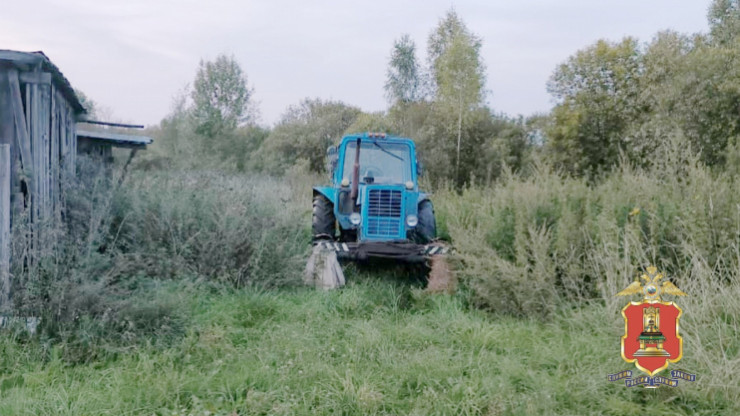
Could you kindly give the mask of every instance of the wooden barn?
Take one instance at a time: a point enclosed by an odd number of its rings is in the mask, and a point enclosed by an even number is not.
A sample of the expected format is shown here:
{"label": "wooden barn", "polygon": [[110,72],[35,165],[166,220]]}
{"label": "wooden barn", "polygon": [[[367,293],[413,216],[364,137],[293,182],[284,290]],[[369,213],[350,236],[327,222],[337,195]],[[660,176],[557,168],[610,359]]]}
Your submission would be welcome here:
{"label": "wooden barn", "polygon": [[8,300],[11,228],[22,224],[30,235],[29,262],[47,245],[53,243],[52,236],[46,235],[45,230],[52,230],[63,218],[63,185],[68,177],[75,174],[77,153],[99,154],[101,163],[111,162],[112,147],[118,146],[139,149],[151,143],[151,139],[135,136],[125,136],[104,132],[86,131],[79,135],[76,122],[85,122],[85,110],[69,82],[58,68],[41,52],[24,52],[0,50],[0,306]]}

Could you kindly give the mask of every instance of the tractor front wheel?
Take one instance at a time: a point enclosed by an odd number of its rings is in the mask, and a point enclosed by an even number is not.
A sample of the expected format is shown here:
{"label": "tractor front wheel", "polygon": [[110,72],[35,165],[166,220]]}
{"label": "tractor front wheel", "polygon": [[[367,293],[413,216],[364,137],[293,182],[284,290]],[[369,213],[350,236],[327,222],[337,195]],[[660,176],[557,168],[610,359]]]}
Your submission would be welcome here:
{"label": "tractor front wheel", "polygon": [[324,240],[328,239],[333,240],[335,236],[335,217],[332,203],[324,196],[320,194],[314,195],[313,202],[312,227],[313,241]]}
{"label": "tractor front wheel", "polygon": [[423,200],[418,206],[418,223],[412,234],[412,238],[416,243],[425,244],[431,242],[437,237],[436,226],[436,221],[432,203],[428,200]]}

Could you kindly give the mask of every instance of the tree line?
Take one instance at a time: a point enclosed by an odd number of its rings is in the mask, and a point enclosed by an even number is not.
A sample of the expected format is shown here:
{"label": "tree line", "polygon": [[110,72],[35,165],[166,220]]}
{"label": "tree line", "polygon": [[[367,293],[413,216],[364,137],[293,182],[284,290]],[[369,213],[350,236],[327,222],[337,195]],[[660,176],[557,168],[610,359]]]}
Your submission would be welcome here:
{"label": "tree line", "polygon": [[487,103],[486,69],[480,53],[483,40],[470,30],[455,10],[448,11],[431,31],[426,41],[426,62],[419,61],[417,44],[407,33],[399,36],[390,49],[384,92],[388,102],[388,110],[372,114],[340,101],[307,98],[287,108],[277,123],[269,128],[257,124],[258,110],[246,75],[234,57],[220,55],[213,61],[201,61],[192,85],[176,97],[173,110],[154,131],[169,163],[222,163],[238,169],[281,174],[293,169],[323,172],[325,149],[339,140],[343,134],[365,131],[378,131],[414,138],[432,185],[445,183],[460,187],[475,183],[490,184],[506,171],[525,172],[539,159],[570,175],[598,177],[624,162],[639,166],[651,166],[664,143],[677,140],[698,152],[703,163],[721,168],[740,165],[740,41],[740,6],[738,0],[713,0],[708,9],[709,33],[684,34],[669,30],[660,32],[645,44],[630,36],[617,41],[600,40],[576,52],[555,69],[546,87],[557,103],[549,113],[512,117],[494,111]]}

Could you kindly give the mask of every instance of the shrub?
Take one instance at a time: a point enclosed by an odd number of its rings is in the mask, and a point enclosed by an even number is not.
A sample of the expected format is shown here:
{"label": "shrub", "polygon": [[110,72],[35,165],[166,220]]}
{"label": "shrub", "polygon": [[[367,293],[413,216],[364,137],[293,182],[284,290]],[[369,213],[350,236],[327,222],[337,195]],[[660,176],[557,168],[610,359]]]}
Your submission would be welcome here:
{"label": "shrub", "polygon": [[[72,362],[86,361],[138,343],[167,345],[185,333],[187,316],[177,296],[167,294],[166,288],[174,286],[180,289],[195,281],[201,289],[206,285],[228,287],[289,285],[299,281],[309,240],[309,192],[303,195],[292,191],[290,184],[264,177],[252,177],[216,172],[147,171],[131,174],[121,186],[118,180],[121,174],[117,169],[107,170],[81,157],[76,179],[65,186],[66,202],[63,227],[48,232],[57,242],[33,261],[14,261],[14,313],[20,316],[40,317],[39,336],[61,346],[63,357]],[[27,259],[28,235],[20,225],[13,239],[15,259]]]}
{"label": "shrub", "polygon": [[[510,175],[490,188],[468,188],[459,194],[449,190],[439,192],[435,201],[460,257],[462,278],[473,288],[477,302],[485,308],[517,315],[547,316],[561,306],[576,302],[597,301],[615,305],[614,294],[632,281],[640,266],[655,264],[675,280],[679,287],[690,286],[692,279],[705,279],[715,283],[735,281],[734,270],[739,266],[740,198],[734,178],[725,174],[713,175],[678,138],[662,146],[651,168],[634,169],[627,165],[595,184],[590,184],[584,179],[569,178],[541,165],[528,177]],[[697,263],[712,273],[695,273]]]}
{"label": "shrub", "polygon": [[309,239],[305,205],[287,184],[271,178],[232,175],[216,172],[152,172],[135,175],[115,203],[113,230],[109,234],[109,247],[120,254],[119,273],[138,274],[158,278],[200,277],[225,283],[238,287],[254,284],[272,286],[288,284],[298,281]]}

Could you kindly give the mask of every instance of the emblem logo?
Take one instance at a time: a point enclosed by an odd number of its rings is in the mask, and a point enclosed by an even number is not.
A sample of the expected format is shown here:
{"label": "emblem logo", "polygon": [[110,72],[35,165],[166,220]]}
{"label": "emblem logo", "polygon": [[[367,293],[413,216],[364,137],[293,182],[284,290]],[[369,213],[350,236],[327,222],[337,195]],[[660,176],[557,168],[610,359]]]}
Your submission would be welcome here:
{"label": "emblem logo", "polygon": [[626,386],[642,385],[653,388],[663,385],[676,386],[679,379],[694,381],[695,376],[678,370],[671,371],[671,378],[655,376],[671,364],[677,362],[683,357],[683,341],[679,333],[679,320],[683,312],[673,301],[665,301],[661,298],[666,295],[679,296],[687,295],[671,282],[664,279],[664,275],[658,272],[657,268],[650,266],[641,277],[642,282],[637,280],[616,295],[627,296],[638,294],[642,296],[642,300],[638,302],[632,301],[621,310],[625,321],[625,332],[621,339],[621,356],[627,363],[635,363],[636,367],[648,375],[633,378],[630,370],[607,376],[610,381],[625,379]]}

